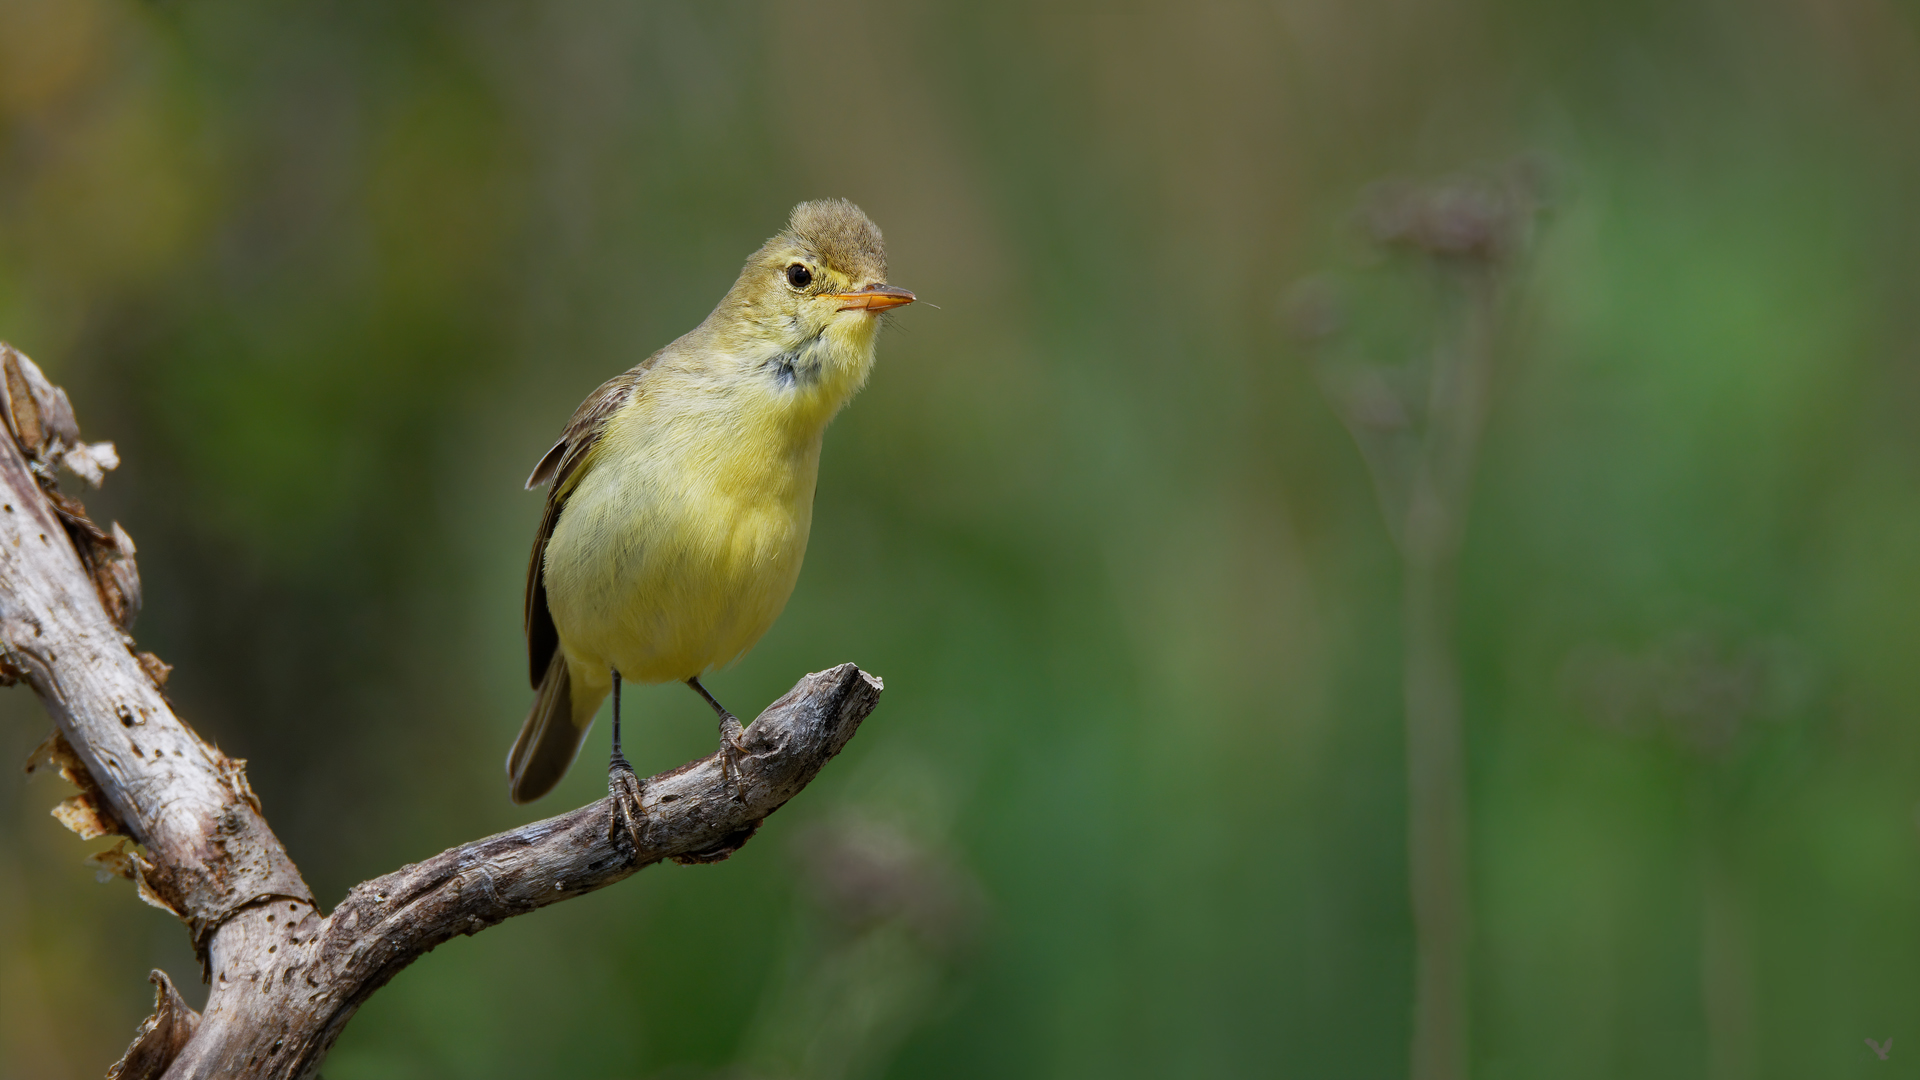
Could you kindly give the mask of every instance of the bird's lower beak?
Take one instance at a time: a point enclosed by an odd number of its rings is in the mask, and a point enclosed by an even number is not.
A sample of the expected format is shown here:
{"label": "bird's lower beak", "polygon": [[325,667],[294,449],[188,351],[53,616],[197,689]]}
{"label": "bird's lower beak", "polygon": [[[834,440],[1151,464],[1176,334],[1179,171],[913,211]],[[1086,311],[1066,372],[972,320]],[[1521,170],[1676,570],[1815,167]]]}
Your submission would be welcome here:
{"label": "bird's lower beak", "polygon": [[914,302],[917,297],[909,291],[885,285],[872,285],[853,292],[824,294],[830,298],[840,301],[839,311],[864,310],[875,312]]}

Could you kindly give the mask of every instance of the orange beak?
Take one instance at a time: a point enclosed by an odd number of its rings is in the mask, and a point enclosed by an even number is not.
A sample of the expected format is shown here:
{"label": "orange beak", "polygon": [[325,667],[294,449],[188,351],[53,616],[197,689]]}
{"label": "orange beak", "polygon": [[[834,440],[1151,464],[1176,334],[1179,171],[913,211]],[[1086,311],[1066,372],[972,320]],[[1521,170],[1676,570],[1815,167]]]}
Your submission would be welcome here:
{"label": "orange beak", "polygon": [[875,284],[850,293],[828,293],[827,297],[841,301],[838,311],[865,310],[875,313],[898,306],[915,302],[916,295],[906,290],[884,285]]}

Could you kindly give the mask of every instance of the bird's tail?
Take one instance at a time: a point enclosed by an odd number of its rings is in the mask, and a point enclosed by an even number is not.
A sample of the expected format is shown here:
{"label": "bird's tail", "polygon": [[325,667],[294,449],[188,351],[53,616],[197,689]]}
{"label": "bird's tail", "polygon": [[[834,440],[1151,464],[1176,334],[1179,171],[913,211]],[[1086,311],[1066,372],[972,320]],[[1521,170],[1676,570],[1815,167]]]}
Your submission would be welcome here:
{"label": "bird's tail", "polygon": [[575,687],[564,653],[557,649],[550,660],[531,709],[507,760],[511,799],[517,803],[529,803],[548,793],[568,771],[591,727],[593,718],[605,693],[594,694],[591,687]]}

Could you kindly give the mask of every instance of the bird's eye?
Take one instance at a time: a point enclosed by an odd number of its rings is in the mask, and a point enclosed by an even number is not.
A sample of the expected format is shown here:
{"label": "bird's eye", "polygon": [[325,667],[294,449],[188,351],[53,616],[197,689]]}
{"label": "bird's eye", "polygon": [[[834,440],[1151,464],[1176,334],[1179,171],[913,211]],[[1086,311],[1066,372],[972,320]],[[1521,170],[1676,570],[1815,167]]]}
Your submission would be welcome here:
{"label": "bird's eye", "polygon": [[813,279],[813,274],[804,264],[794,263],[789,266],[786,271],[786,277],[789,284],[796,289],[803,289],[810,285]]}

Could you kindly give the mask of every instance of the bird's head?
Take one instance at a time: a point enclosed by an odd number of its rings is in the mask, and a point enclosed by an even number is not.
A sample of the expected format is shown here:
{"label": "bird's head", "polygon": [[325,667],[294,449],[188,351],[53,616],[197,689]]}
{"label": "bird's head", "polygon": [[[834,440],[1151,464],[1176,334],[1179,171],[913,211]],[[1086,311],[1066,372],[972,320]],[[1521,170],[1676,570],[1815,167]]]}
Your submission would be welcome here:
{"label": "bird's head", "polygon": [[825,347],[829,352],[870,355],[879,313],[915,301],[914,293],[888,285],[886,254],[880,230],[856,205],[841,198],[803,202],[793,209],[788,224],[750,257],[722,308],[730,336],[739,335],[742,352],[812,350]]}

